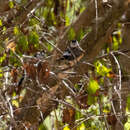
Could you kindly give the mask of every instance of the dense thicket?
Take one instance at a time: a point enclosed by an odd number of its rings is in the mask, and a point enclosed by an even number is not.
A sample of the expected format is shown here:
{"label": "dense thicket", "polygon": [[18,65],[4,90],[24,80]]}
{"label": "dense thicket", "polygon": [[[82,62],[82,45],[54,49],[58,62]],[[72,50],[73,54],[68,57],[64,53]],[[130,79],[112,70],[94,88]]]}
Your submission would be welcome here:
{"label": "dense thicket", "polygon": [[[97,130],[101,129],[108,130],[130,130],[129,116],[130,104],[130,77],[129,79],[130,71],[130,0],[48,0],[0,0],[0,129],[8,129],[21,130],[25,129],[40,130],[51,129],[60,130],[64,129],[65,130],[71,129],[76,130],[84,129],[85,130]],[[77,40],[81,49],[81,52],[70,50],[70,42]],[[67,60],[65,56],[67,54],[72,55],[71,60]],[[65,51],[69,48],[69,53]]]}

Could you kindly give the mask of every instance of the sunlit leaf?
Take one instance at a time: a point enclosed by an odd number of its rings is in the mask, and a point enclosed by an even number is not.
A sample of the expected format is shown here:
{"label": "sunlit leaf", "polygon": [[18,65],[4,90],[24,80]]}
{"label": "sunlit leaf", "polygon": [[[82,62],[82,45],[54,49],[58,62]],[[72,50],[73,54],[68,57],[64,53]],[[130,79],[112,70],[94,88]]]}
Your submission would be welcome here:
{"label": "sunlit leaf", "polygon": [[51,11],[51,19],[53,22],[53,24],[56,24],[56,21],[55,16],[53,11]]}
{"label": "sunlit leaf", "polygon": [[107,114],[108,112],[109,114],[110,110],[106,108],[105,109],[104,107],[103,112]]}
{"label": "sunlit leaf", "polygon": [[128,118],[128,120],[125,124],[125,130],[130,130],[130,118]]}
{"label": "sunlit leaf", "polygon": [[2,24],[2,20],[0,18],[0,26],[4,25]]}
{"label": "sunlit leaf", "polygon": [[31,26],[39,24],[38,23],[38,22],[35,18],[31,18],[30,20],[29,18],[29,23]]}
{"label": "sunlit leaf", "polygon": [[48,51],[52,51],[53,49],[53,47],[48,43],[47,45],[46,43]]}
{"label": "sunlit leaf", "polygon": [[52,4],[52,0],[48,0],[47,2],[48,6],[51,6]]}
{"label": "sunlit leaf", "polygon": [[80,9],[80,13],[81,13],[87,8],[83,7],[81,8]]}
{"label": "sunlit leaf", "polygon": [[80,113],[82,112],[76,111],[75,117],[76,119],[80,119],[83,115]]}
{"label": "sunlit leaf", "polygon": [[77,127],[77,130],[86,130],[84,123],[81,124],[81,125]]}
{"label": "sunlit leaf", "polygon": [[2,70],[0,68],[0,79],[3,75]]}
{"label": "sunlit leaf", "polygon": [[6,58],[6,54],[4,53],[5,54],[1,57],[0,58],[0,63],[2,63]]}
{"label": "sunlit leaf", "polygon": [[120,44],[122,43],[121,30],[119,30],[114,32],[113,33],[113,38],[112,36],[113,44],[113,48],[114,50],[118,50]]}
{"label": "sunlit leaf", "polygon": [[95,80],[90,80],[89,84],[87,88],[88,93],[91,94],[95,94],[96,92],[100,87],[97,81]]}
{"label": "sunlit leaf", "polygon": [[14,34],[17,35],[19,34],[19,30],[17,26],[15,27],[14,28]]}
{"label": "sunlit leaf", "polygon": [[99,61],[98,60],[95,64],[97,74],[103,76],[107,75],[111,70],[111,68],[108,68]]}
{"label": "sunlit leaf", "polygon": [[65,19],[65,25],[68,26],[70,25],[70,20],[68,16],[66,16]]}
{"label": "sunlit leaf", "polygon": [[19,104],[17,100],[12,100],[12,105],[16,106],[18,109],[19,105]]}
{"label": "sunlit leaf", "polygon": [[46,125],[42,123],[42,125],[41,123],[38,129],[39,130],[48,130],[48,129]]}
{"label": "sunlit leaf", "polygon": [[118,50],[119,46],[119,43],[115,36],[113,36],[113,48],[114,50]]}
{"label": "sunlit leaf", "polygon": [[121,45],[122,41],[122,38],[119,38],[119,42]]}
{"label": "sunlit leaf", "polygon": [[62,129],[64,130],[72,130],[67,126]]}
{"label": "sunlit leaf", "polygon": [[49,10],[47,7],[44,7],[43,16],[45,19],[47,18]]}
{"label": "sunlit leaf", "polygon": [[9,7],[12,8],[14,7],[14,5],[13,1],[9,1]]}
{"label": "sunlit leaf", "polygon": [[110,51],[110,48],[108,46],[107,48],[107,53],[111,52]]}
{"label": "sunlit leaf", "polygon": [[7,30],[5,26],[4,26],[2,30],[3,33],[1,34],[5,34],[6,30]]}
{"label": "sunlit leaf", "polygon": [[130,94],[127,98],[127,107],[130,112]]}

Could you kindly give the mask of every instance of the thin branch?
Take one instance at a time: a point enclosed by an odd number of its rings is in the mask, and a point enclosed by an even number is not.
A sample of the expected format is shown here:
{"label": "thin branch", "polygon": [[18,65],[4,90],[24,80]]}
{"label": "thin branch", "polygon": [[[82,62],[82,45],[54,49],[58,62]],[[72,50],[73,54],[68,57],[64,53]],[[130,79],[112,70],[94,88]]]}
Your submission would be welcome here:
{"label": "thin branch", "polygon": [[[123,126],[122,122],[120,120],[117,116],[117,114],[114,107],[113,102],[111,100],[111,104],[113,112],[117,120],[117,122],[118,120],[121,125],[122,126]],[[120,113],[121,115],[122,117],[122,113]]]}
{"label": "thin branch", "polygon": [[[6,96],[6,99],[3,97],[3,95],[2,95],[2,91],[0,90],[0,96],[3,103],[5,107],[5,109],[7,109],[8,110],[8,113],[11,119],[11,123],[14,124],[14,126],[17,126],[17,125],[13,117],[13,109],[12,106]],[[7,104],[8,103],[8,105]],[[9,106],[8,106],[9,105]]]}
{"label": "thin branch", "polygon": [[76,94],[70,86],[69,88],[69,85],[64,81],[66,80],[62,80],[62,82],[66,87],[66,88],[70,90],[70,93],[71,91],[73,95],[77,95]]}
{"label": "thin branch", "polygon": [[115,88],[115,89],[117,93],[119,97],[120,101],[120,110],[122,113],[122,103],[121,94],[120,94],[122,88],[121,77],[121,68],[119,63],[117,59],[113,53],[110,54],[113,56],[113,57],[116,63],[118,68],[119,78],[119,89],[118,87],[119,91],[120,91],[119,93],[118,90],[116,90],[117,88]]}

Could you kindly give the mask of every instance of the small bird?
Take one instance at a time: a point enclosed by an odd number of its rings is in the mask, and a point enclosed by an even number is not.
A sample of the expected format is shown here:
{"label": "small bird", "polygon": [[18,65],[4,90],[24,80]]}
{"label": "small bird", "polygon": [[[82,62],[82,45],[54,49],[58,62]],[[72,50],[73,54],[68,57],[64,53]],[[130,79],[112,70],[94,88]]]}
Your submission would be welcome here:
{"label": "small bird", "polygon": [[70,44],[64,52],[61,58],[58,59],[58,61],[65,60],[71,61],[75,60],[83,55],[84,51],[79,45],[78,41],[76,40],[72,40]]}
{"label": "small bird", "polygon": [[45,51],[43,50],[41,51],[35,53],[37,54],[34,54],[34,57],[40,59],[46,58],[45,57]]}

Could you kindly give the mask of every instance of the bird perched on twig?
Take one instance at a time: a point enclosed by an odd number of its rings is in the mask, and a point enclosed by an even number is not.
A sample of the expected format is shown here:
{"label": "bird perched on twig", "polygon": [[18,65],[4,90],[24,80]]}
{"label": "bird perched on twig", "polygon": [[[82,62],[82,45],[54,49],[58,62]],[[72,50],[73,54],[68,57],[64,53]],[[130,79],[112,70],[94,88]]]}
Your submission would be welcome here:
{"label": "bird perched on twig", "polygon": [[46,58],[45,57],[45,51],[43,49],[42,51],[36,52],[34,55],[35,58],[40,59]]}
{"label": "bird perched on twig", "polygon": [[84,52],[84,51],[79,45],[78,41],[76,40],[72,40],[70,44],[64,52],[62,56],[62,58],[61,56],[58,60],[57,58],[57,61],[66,60],[71,61],[79,59],[81,57],[82,59]]}

